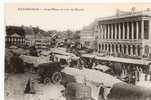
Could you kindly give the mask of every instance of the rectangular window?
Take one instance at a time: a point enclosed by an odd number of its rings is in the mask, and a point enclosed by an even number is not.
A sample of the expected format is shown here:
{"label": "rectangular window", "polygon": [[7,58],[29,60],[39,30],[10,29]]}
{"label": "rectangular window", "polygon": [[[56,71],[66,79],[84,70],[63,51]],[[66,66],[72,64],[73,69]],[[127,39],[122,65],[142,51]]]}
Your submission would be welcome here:
{"label": "rectangular window", "polygon": [[102,24],[102,36],[104,40],[104,34],[105,30],[104,32],[104,26]]}
{"label": "rectangular window", "polygon": [[149,39],[149,22],[150,21],[146,20],[144,22],[144,39]]}

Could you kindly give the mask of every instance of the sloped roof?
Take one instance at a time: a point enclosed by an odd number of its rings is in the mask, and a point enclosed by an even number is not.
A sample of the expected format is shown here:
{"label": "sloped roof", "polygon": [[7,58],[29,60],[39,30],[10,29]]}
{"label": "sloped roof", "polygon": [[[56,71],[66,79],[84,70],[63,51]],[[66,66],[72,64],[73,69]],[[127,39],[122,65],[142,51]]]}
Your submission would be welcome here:
{"label": "sloped roof", "polygon": [[15,33],[10,36],[12,37],[21,37],[19,34]]}
{"label": "sloped roof", "polygon": [[129,17],[142,16],[144,16],[151,17],[151,10],[146,10],[142,11],[126,11],[128,12],[124,11],[117,11],[117,13],[115,15],[106,17],[97,18],[96,21],[102,21],[114,19],[124,18]]}

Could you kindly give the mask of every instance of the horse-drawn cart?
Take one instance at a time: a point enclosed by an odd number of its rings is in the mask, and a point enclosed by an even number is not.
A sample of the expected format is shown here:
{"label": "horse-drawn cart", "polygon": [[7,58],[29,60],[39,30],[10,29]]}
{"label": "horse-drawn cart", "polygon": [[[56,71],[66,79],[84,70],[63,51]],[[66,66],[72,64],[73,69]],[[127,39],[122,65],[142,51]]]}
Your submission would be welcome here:
{"label": "horse-drawn cart", "polygon": [[40,81],[45,84],[49,83],[50,82],[54,83],[54,84],[61,81],[62,79],[62,77],[61,72],[62,68],[58,62],[52,62],[48,63],[40,64],[38,67],[39,70],[38,73],[40,77]]}
{"label": "horse-drawn cart", "polygon": [[48,82],[56,83],[61,81],[62,80],[62,76],[60,72],[62,68],[59,63],[60,62],[53,62],[48,60],[44,58],[31,56],[23,55],[20,56],[20,57],[24,62],[24,64],[25,62],[27,66],[26,69],[31,72],[36,72],[40,77],[40,82],[44,83],[45,84],[50,83]]}

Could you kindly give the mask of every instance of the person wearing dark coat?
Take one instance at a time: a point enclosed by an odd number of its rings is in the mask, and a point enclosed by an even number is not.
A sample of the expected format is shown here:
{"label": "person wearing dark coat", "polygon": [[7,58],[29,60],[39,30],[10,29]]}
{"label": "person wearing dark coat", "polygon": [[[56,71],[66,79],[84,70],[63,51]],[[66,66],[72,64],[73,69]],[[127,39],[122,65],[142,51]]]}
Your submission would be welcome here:
{"label": "person wearing dark coat", "polygon": [[35,94],[34,84],[32,80],[30,79],[29,79],[26,85],[24,92],[26,94]]}
{"label": "person wearing dark coat", "polygon": [[11,71],[11,72],[15,73],[19,73],[24,72],[24,68],[23,61],[20,57],[19,59],[19,54],[14,53],[12,57],[10,59],[10,65],[11,69],[10,67]]}
{"label": "person wearing dark coat", "polygon": [[112,87],[108,86],[105,86],[102,82],[100,85],[102,86],[99,88],[99,95],[98,100],[107,100],[107,92],[106,94],[107,87],[108,89]]}

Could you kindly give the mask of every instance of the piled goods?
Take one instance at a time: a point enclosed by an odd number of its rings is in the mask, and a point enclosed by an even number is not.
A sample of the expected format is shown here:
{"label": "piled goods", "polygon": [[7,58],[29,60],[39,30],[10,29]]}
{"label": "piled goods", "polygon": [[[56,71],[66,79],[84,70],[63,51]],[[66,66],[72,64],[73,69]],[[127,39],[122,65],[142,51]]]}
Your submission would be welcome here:
{"label": "piled goods", "polygon": [[91,92],[91,88],[88,86],[84,85],[80,83],[69,83],[67,86],[65,93],[65,95],[67,99],[68,100],[91,100],[92,99]]}
{"label": "piled goods", "polygon": [[49,62],[49,58],[47,57],[37,57],[33,56],[21,55],[20,57],[23,61],[27,63],[32,64],[35,66],[38,66],[40,64]]}
{"label": "piled goods", "polygon": [[116,78],[112,76],[96,70],[88,69],[85,68],[81,70],[80,69],[65,67],[67,68],[65,68],[61,71],[63,72],[70,75],[75,76],[73,77],[80,76],[84,76],[86,80],[87,81],[95,83],[102,83],[102,82],[107,85],[110,86],[111,86],[116,83],[121,82],[121,81]]}

